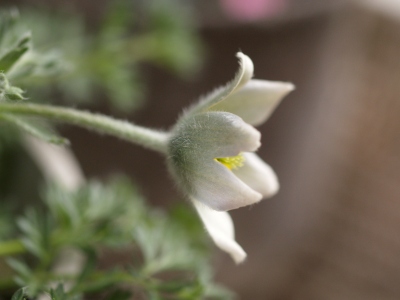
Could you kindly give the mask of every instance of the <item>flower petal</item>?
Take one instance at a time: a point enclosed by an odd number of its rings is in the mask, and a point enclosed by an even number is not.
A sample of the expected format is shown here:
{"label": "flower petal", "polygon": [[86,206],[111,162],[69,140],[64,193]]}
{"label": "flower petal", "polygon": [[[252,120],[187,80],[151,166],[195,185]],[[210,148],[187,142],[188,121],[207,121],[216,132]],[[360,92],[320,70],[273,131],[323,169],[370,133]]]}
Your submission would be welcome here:
{"label": "flower petal", "polygon": [[206,229],[210,235],[216,245],[222,250],[230,254],[233,259],[237,264],[243,262],[246,257],[246,254],[240,245],[235,241],[234,236],[234,228],[232,220],[230,216],[227,212],[219,212],[212,210],[196,200],[192,199],[195,207]]}
{"label": "flower petal", "polygon": [[239,51],[236,56],[239,58],[239,69],[236,74],[233,80],[229,82],[229,83],[222,87],[218,88],[206,96],[200,99],[200,101],[188,110],[186,112],[183,117],[197,113],[206,111],[212,106],[223,100],[231,94],[238,90],[242,87],[251,79],[253,75],[254,67],[253,63],[249,57]]}
{"label": "flower petal", "polygon": [[236,115],[224,112],[209,112],[195,115],[191,118],[181,121],[174,130],[169,145],[169,151],[171,155],[169,161],[170,170],[175,176],[183,190],[208,206],[216,210],[229,210],[252,204],[261,200],[262,195],[252,189],[237,177],[226,167],[214,159],[214,158],[235,156],[242,152],[255,151],[260,145],[260,136],[259,132]]}
{"label": "flower petal", "polygon": [[272,168],[261,159],[260,157],[253,153],[243,153],[244,159],[245,157],[245,162],[243,166],[237,169],[233,170],[234,174],[251,188],[260,193],[265,197],[270,197],[274,195],[278,192],[279,188],[279,183],[276,175]]}
{"label": "flower petal", "polygon": [[290,83],[278,82],[262,80],[250,80],[247,84],[210,108],[213,111],[227,111],[240,116],[245,122],[255,126],[262,124],[269,117],[280,102],[282,98],[294,89],[294,85]]}
{"label": "flower petal", "polygon": [[190,175],[192,180],[191,185],[192,190],[191,195],[206,205],[215,210],[220,211],[226,211],[239,208],[245,206],[251,205],[258,202],[263,198],[261,194],[251,188],[232,173],[233,172],[219,162],[211,161],[195,167]]}

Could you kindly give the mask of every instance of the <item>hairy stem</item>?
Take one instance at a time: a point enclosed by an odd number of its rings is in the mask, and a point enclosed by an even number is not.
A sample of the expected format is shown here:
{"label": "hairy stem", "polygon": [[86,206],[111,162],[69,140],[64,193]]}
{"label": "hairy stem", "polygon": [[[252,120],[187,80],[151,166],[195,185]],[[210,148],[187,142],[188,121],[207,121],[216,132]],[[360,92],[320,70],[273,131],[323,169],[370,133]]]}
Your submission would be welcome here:
{"label": "hairy stem", "polygon": [[9,114],[41,117],[55,120],[59,122],[69,123],[99,132],[109,134],[142,146],[155,151],[163,153],[167,153],[167,146],[168,134],[164,132],[158,131],[135,125],[129,122],[112,118],[104,115],[68,108],[56,107],[48,105],[30,104],[20,104],[0,103],[0,119],[2,114]]}

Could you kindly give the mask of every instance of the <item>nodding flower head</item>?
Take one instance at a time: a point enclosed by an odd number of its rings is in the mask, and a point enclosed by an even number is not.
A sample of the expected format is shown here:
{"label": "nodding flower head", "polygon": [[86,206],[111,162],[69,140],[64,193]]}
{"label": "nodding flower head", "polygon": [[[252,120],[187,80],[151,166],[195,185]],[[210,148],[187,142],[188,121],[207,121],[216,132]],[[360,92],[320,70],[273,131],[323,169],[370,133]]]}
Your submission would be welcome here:
{"label": "nodding flower head", "polygon": [[241,65],[234,79],[226,85],[216,90],[200,100],[197,104],[188,109],[180,118],[173,129],[168,146],[169,157],[168,162],[169,168],[179,186],[193,202],[207,230],[217,246],[230,254],[237,263],[245,260],[246,254],[234,238],[234,232],[232,220],[226,211],[259,202],[261,199],[275,195],[279,188],[279,183],[273,170],[254,153],[261,145],[260,141],[261,135],[253,126],[262,124],[271,114],[282,98],[294,88],[292,84],[288,83],[251,79],[253,75],[253,64],[250,58],[242,53],[237,53]]}

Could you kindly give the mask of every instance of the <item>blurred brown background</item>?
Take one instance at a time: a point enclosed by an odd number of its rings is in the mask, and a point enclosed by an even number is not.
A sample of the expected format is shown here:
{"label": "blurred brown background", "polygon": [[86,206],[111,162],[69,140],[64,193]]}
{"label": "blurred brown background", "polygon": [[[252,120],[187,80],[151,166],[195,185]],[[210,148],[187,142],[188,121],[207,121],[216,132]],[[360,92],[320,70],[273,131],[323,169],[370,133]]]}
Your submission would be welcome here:
{"label": "blurred brown background", "polygon": [[[278,195],[255,206],[232,212],[235,223],[238,241],[248,253],[248,261],[236,267],[227,255],[216,250],[215,262],[217,279],[237,292],[240,299],[272,299],[276,300],[303,299],[363,299],[400,299],[400,56],[400,0],[350,1],[292,0],[284,12],[275,17],[251,23],[238,23],[223,15],[216,1],[192,1],[199,14],[201,35],[207,50],[207,56],[201,72],[192,81],[181,81],[155,67],[143,66],[149,91],[146,107],[128,118],[138,124],[152,127],[169,128],[181,110],[199,96],[231,79],[237,67],[234,55],[240,49],[254,60],[256,78],[294,82],[298,89],[285,99],[268,122],[260,127],[263,145],[259,153],[277,172],[282,188]],[[65,128],[64,132],[70,139],[87,176],[104,177],[111,173],[122,172],[129,174],[141,185],[143,192],[152,204],[164,206],[184,200],[168,177],[164,160],[159,155],[112,138],[95,135],[75,128]],[[89,20],[95,20],[105,1],[70,1],[84,10]],[[24,1],[60,5],[52,1]],[[98,107],[104,112],[109,111],[104,107]]]}

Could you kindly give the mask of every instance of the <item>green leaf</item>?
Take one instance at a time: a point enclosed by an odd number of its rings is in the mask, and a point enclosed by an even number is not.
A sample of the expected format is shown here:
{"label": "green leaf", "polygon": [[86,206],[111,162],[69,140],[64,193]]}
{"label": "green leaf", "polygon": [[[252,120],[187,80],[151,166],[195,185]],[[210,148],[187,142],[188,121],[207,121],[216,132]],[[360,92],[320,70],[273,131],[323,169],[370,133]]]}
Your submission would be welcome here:
{"label": "green leaf", "polygon": [[[53,184],[49,185],[45,194],[47,213],[40,213],[35,210],[28,210],[24,217],[18,219],[18,225],[22,233],[20,239],[29,253],[35,256],[30,261],[31,271],[22,263],[12,263],[18,272],[19,279],[18,283],[22,286],[28,285],[33,295],[48,290],[48,284],[58,279],[63,279],[63,275],[54,273],[49,267],[56,262],[61,250],[67,247],[82,250],[85,257],[85,262],[80,271],[65,278],[75,283],[67,294],[60,286],[49,292],[53,300],[76,300],[84,294],[102,293],[107,300],[127,300],[133,297],[128,291],[139,291],[144,294],[148,295],[148,299],[179,299],[183,300],[206,299],[230,299],[229,295],[213,284],[211,272],[207,263],[206,252],[202,242],[204,233],[198,229],[198,220],[193,224],[192,212],[181,208],[175,210],[172,218],[162,211],[148,207],[127,179],[120,178],[106,185],[93,181],[75,191],[69,191]],[[131,265],[124,260],[111,268],[103,268],[97,254],[103,258],[103,249],[120,252],[128,244],[129,251],[133,250],[133,259]]]}
{"label": "green leaf", "polygon": [[15,292],[11,299],[12,300],[23,300],[27,299],[25,297],[24,288],[19,289],[17,292]]}
{"label": "green leaf", "polygon": [[86,263],[78,277],[76,281],[77,285],[78,285],[90,276],[91,273],[95,270],[97,262],[97,258],[96,253],[93,248],[88,248],[84,250],[84,251],[86,255]]}
{"label": "green leaf", "polygon": [[51,300],[66,300],[68,299],[67,295],[64,291],[63,285],[59,283],[56,289],[51,289],[50,292]]}
{"label": "green leaf", "polygon": [[202,293],[202,287],[200,283],[196,281],[191,281],[184,278],[183,278],[178,281],[171,281],[163,283],[156,285],[157,290],[161,291],[162,292],[173,293],[177,293],[181,295],[185,295],[192,294],[194,293],[198,295]]}
{"label": "green leaf", "polygon": [[53,224],[51,222],[51,216],[42,214],[35,210],[29,209],[24,216],[18,219],[17,223],[23,234],[21,241],[27,250],[38,258],[42,260],[49,259],[53,252],[52,242],[50,238],[50,234],[53,228]]}
{"label": "green leaf", "polygon": [[38,122],[34,122],[26,118],[17,116],[10,114],[4,114],[0,115],[0,119],[3,119],[15,125],[22,130],[46,142],[58,145],[68,145],[69,141],[65,138],[58,136],[51,132],[51,128],[46,128],[47,126],[43,123],[39,124]]}
{"label": "green leaf", "polygon": [[4,53],[0,59],[0,71],[7,72],[30,48],[31,35],[29,32],[24,34],[14,46],[6,52]]}
{"label": "green leaf", "polygon": [[31,276],[31,271],[28,266],[24,263],[16,259],[10,258],[7,260],[8,265],[14,270],[21,276],[28,278]]}

